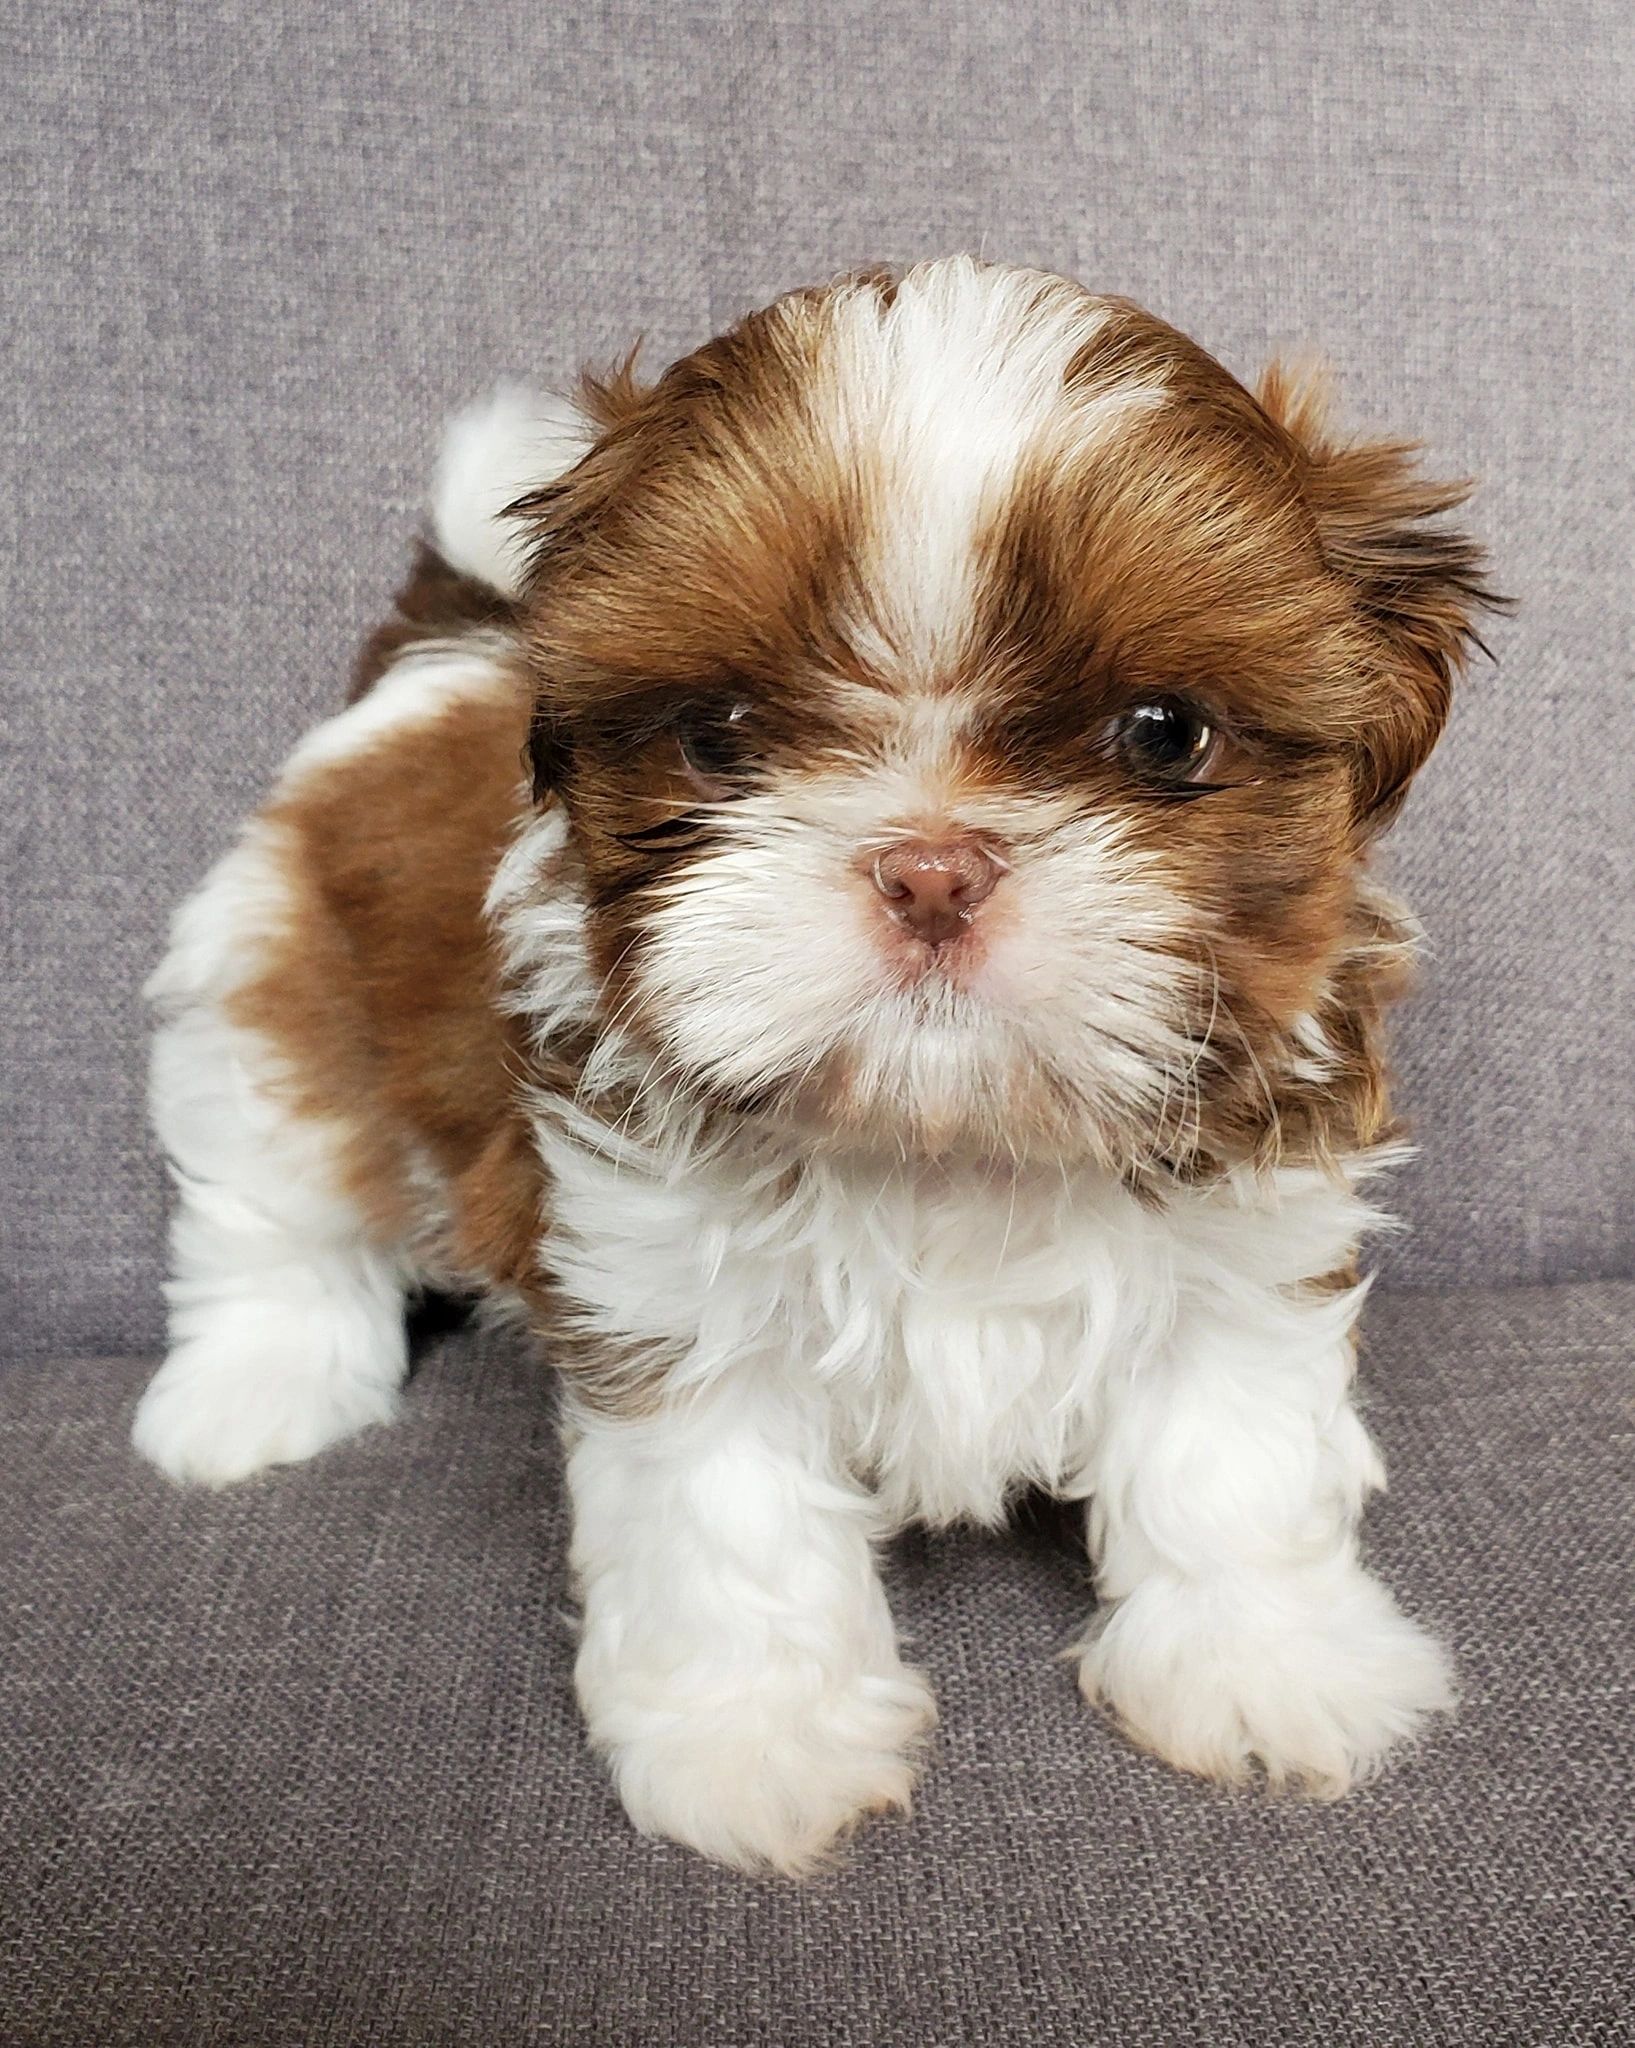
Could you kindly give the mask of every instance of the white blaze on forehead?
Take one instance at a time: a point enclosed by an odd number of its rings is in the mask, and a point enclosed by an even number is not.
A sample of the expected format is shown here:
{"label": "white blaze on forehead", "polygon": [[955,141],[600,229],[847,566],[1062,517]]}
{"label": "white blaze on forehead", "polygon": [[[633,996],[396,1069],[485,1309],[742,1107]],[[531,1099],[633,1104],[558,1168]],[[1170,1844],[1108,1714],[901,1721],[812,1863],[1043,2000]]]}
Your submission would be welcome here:
{"label": "white blaze on forehead", "polygon": [[1151,378],[1111,383],[1102,390],[1066,392],[1063,379],[1074,358],[1114,316],[1108,306],[1061,279],[954,258],[919,266],[904,275],[888,305],[867,286],[835,300],[823,363],[826,382],[814,395],[816,411],[849,469],[868,482],[857,554],[869,601],[887,645],[874,651],[927,676],[958,653],[973,616],[978,543],[1026,458],[1049,441],[1074,451],[1114,431],[1130,415],[1162,403],[1163,385]]}

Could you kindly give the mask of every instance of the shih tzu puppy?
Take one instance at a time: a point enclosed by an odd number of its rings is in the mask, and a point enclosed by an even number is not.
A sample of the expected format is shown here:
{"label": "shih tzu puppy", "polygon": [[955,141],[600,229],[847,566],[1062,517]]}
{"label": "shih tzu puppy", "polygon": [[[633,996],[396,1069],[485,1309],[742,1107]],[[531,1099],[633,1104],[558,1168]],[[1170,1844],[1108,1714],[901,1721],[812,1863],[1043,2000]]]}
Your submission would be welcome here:
{"label": "shih tzu puppy", "polygon": [[1413,926],[1368,871],[1369,851],[1437,737],[1486,592],[1478,550],[1438,521],[1465,493],[1419,475],[1410,445],[1337,436],[1317,377],[1270,369],[1254,394],[1162,320],[1061,278],[957,257],[790,293],[644,384],[627,368],[559,403],[508,390],[452,427],[436,492],[433,538],[359,665],[354,702],[297,746],[265,804],[180,914],[156,976],[152,1112],[176,1179],[170,1353],[139,1407],[135,1443],[173,1478],[221,1485],[392,1417],[405,1369],[404,1298],[423,1286],[483,1291],[527,1319],[560,1374],[582,1622],[577,1690],[634,1824],[734,1864],[800,1872],[864,1813],[906,1804],[934,1699],[899,1654],[874,1552],[903,1523],[997,1522],[1025,1484],[1082,1502],[1101,1604],[1078,1649],[1080,1685],[1139,1743],[1188,1771],[1340,1794],[1451,1694],[1445,1656],[1358,1561],[1358,1512],[1383,1471],[1350,1397],[1367,1179],[1392,1151],[1380,1018],[1403,978]]}

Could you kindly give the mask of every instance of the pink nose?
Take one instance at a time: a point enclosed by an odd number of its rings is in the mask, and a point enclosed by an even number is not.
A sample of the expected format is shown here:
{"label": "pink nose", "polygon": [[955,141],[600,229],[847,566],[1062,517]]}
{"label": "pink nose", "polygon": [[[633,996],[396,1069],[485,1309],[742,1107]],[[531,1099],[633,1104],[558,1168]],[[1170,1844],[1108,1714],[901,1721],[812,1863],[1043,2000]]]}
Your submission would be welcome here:
{"label": "pink nose", "polygon": [[945,839],[907,838],[886,849],[873,864],[872,876],[894,919],[927,943],[937,947],[966,929],[976,908],[992,893],[1002,866],[979,838],[967,833]]}

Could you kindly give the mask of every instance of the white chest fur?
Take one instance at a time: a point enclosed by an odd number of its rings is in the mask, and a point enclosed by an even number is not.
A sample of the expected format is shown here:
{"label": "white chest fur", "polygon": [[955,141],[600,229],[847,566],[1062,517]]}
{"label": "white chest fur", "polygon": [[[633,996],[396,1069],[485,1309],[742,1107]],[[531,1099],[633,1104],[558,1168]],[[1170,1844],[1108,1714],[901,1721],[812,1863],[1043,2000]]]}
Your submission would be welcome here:
{"label": "white chest fur", "polygon": [[998,1520],[1010,1492],[1027,1481],[1083,1494],[1104,1396],[1113,1379],[1153,1369],[1181,1316],[1229,1308],[1240,1329],[1263,1328],[1268,1346],[1285,1341],[1289,1289],[1339,1266],[1370,1214],[1352,1190],[1304,1169],[1177,1195],[1163,1209],[1146,1208],[1109,1177],[1045,1167],[944,1167],[854,1156],[803,1156],[787,1141],[746,1142],[703,1154],[672,1143],[616,1139],[590,1120],[542,1118],[538,1137],[554,1186],[554,1226],[545,1256],[586,1325],[642,1365],[665,1360],[670,1387],[718,1385],[736,1375],[776,1376],[795,1394],[839,1461],[872,1484],[886,1520]]}

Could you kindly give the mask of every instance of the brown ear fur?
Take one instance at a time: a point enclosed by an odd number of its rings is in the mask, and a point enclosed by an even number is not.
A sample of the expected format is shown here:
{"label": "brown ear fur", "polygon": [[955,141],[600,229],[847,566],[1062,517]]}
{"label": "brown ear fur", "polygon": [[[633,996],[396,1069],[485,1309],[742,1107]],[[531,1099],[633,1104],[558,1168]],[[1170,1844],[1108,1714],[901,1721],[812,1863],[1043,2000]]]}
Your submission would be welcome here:
{"label": "brown ear fur", "polygon": [[1441,516],[1465,503],[1474,487],[1469,480],[1437,481],[1421,474],[1418,443],[1400,440],[1352,441],[1337,432],[1332,421],[1332,376],[1322,363],[1271,363],[1261,377],[1257,394],[1262,408],[1295,444],[1304,489],[1329,566],[1350,582],[1386,653],[1382,712],[1360,738],[1359,809],[1372,830],[1390,819],[1441,733],[1450,706],[1453,683],[1475,648],[1487,652],[1475,628],[1477,614],[1509,607],[1485,580],[1485,552],[1465,534],[1441,523]]}
{"label": "brown ear fur", "polygon": [[[635,365],[642,345],[640,340],[606,373],[583,369],[575,392],[579,408],[598,434],[590,451],[564,475],[510,503],[503,514],[526,528],[531,546],[527,582],[535,585],[576,538],[592,526],[598,511],[619,490],[630,464],[631,426],[643,413],[652,388],[639,382]],[[536,692],[526,752],[536,801],[543,802],[561,785],[571,765],[572,744],[562,724]]]}

